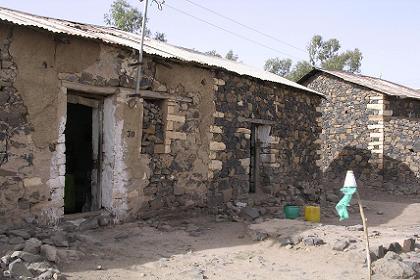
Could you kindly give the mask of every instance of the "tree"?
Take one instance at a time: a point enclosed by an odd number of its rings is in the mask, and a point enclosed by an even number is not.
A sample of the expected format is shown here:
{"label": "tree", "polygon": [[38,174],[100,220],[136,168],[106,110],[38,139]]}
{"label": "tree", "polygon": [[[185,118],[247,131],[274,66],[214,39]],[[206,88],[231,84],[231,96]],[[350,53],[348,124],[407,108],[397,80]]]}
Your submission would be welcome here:
{"label": "tree", "polygon": [[302,60],[303,61],[298,61],[288,75],[287,75],[284,77],[292,81],[297,81],[312,70],[314,68],[313,67],[308,61]]}
{"label": "tree", "polygon": [[166,42],[167,42],[166,36],[165,33],[157,32],[155,32],[154,39],[159,41]]}
{"label": "tree", "polygon": [[[226,59],[234,61],[238,61],[239,57],[238,55],[233,52],[233,50],[230,50],[226,53],[225,58]],[[218,58],[222,58],[224,57],[215,50],[211,50],[209,51],[204,52],[204,54],[211,56],[220,57]]]}
{"label": "tree", "polygon": [[104,17],[105,23],[108,25],[114,26],[119,29],[129,32],[139,33],[142,25],[143,17],[142,13],[138,9],[133,7],[125,0],[116,0],[112,3],[108,14],[105,14]]}
{"label": "tree", "polygon": [[239,57],[237,54],[234,54],[233,50],[229,50],[227,54],[225,56],[226,59],[234,61],[237,61]]}
{"label": "tree", "polygon": [[220,57],[220,58],[222,57],[216,50],[212,50],[210,51],[206,51],[205,54],[211,56]]}
{"label": "tree", "polygon": [[359,49],[349,50],[339,53],[341,47],[340,42],[336,39],[330,39],[326,41],[323,40],[322,36],[318,35],[314,35],[307,48],[309,55],[310,63],[314,66],[323,68],[329,70],[342,70],[350,72],[360,72],[361,62],[363,58],[362,54]]}
{"label": "tree", "polygon": [[[104,15],[104,20],[107,25],[113,26],[124,31],[135,33],[140,33],[143,20],[143,16],[141,12],[136,8],[132,6],[125,0],[115,0],[111,5],[110,9],[108,13]],[[166,42],[167,40],[165,34],[160,32],[156,32],[154,38],[161,41]],[[145,35],[150,37],[151,32],[149,28],[146,27]]]}
{"label": "tree", "polygon": [[315,67],[318,67],[329,70],[341,70],[351,72],[360,72],[361,64],[363,57],[360,49],[348,50],[340,53],[341,46],[339,41],[336,39],[330,39],[326,41],[319,35],[314,35],[312,38],[307,47],[309,58],[309,62],[305,60],[299,61],[292,67],[292,60],[288,59],[274,58],[270,58],[266,60],[264,67],[265,70],[287,78],[294,81],[298,80],[310,71]]}
{"label": "tree", "polygon": [[264,67],[264,70],[278,75],[283,77],[289,74],[291,69],[292,64],[292,60],[290,59],[281,59],[277,57],[275,58],[271,58],[266,60]]}

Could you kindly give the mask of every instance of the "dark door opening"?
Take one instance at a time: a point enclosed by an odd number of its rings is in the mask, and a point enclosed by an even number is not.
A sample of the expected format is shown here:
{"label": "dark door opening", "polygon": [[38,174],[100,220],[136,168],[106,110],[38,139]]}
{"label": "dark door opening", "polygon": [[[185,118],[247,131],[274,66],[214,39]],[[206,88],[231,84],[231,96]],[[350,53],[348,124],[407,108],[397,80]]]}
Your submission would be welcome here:
{"label": "dark door opening", "polygon": [[66,156],[66,171],[65,186],[64,209],[65,214],[77,213],[91,211],[92,199],[92,187],[93,151],[92,140],[93,136],[92,129],[92,114],[93,108],[78,104],[67,103],[67,120],[65,132]]}
{"label": "dark door opening", "polygon": [[258,146],[256,133],[257,131],[257,125],[253,124],[251,126],[250,147],[250,160],[249,177],[250,175],[249,182],[249,192],[252,193],[256,193],[257,183],[258,155]]}

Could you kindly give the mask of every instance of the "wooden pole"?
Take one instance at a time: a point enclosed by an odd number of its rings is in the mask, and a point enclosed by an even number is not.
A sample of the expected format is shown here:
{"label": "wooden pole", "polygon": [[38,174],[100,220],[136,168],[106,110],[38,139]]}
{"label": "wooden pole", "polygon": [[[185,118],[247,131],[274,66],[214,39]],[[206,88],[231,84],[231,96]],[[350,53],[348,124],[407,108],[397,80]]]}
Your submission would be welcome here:
{"label": "wooden pole", "polygon": [[362,220],[366,245],[367,262],[368,270],[368,280],[371,280],[372,270],[371,265],[370,248],[369,243],[368,228],[367,223],[367,219],[365,216],[363,207],[362,202],[359,194],[357,190],[356,193],[357,197],[360,213]]}

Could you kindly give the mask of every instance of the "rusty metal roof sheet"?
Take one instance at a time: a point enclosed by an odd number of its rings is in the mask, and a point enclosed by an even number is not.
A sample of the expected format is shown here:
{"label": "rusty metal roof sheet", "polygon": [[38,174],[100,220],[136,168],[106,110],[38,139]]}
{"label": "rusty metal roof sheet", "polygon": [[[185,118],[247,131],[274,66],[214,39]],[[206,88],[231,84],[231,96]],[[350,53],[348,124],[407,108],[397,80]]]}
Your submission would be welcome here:
{"label": "rusty metal roof sheet", "polygon": [[420,92],[414,89],[401,85],[385,80],[378,78],[357,74],[341,71],[333,71],[322,69],[316,68],[302,78],[298,83],[301,83],[316,73],[323,72],[352,83],[380,92],[387,95],[393,96],[397,96],[403,98],[409,98],[420,99]]}
{"label": "rusty metal roof sheet", "polygon": [[[107,27],[80,23],[64,20],[40,16],[0,7],[0,19],[18,25],[35,27],[47,30],[54,33],[60,33],[92,39],[99,40],[106,43],[115,44],[139,50],[140,48],[140,35],[123,31],[112,27]],[[148,54],[170,59],[177,59],[186,62],[192,62],[211,67],[219,67],[238,74],[253,77],[262,80],[281,84],[325,97],[322,94],[279,76],[241,63],[217,57],[206,55],[197,51],[191,50],[155,40],[146,38],[144,45],[144,52]]]}

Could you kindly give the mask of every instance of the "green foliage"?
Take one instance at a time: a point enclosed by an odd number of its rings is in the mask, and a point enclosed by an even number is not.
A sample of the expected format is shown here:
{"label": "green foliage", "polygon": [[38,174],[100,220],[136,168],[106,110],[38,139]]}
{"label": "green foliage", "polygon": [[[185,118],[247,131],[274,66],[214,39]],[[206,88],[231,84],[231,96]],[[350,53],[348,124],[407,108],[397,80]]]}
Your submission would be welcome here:
{"label": "green foliage", "polygon": [[[115,0],[111,5],[110,9],[108,13],[104,15],[104,20],[106,24],[128,32],[136,33],[140,33],[143,19],[143,15],[137,8],[132,6],[125,0]],[[166,42],[167,40],[165,33],[155,32],[154,39]],[[146,26],[145,35],[147,36],[151,36],[151,31]]]}
{"label": "green foliage", "polygon": [[157,32],[155,32],[154,39],[159,41],[166,42],[167,42],[166,36],[165,33]]}
{"label": "green foliage", "polygon": [[215,50],[209,50],[211,51],[206,51],[205,54],[210,56],[221,57],[219,58],[223,57]]}
{"label": "green foliage", "polygon": [[341,47],[340,42],[336,39],[330,39],[326,41],[323,40],[322,36],[318,35],[314,35],[307,48],[309,55],[309,59],[311,64],[316,67],[320,67],[329,70],[342,70],[352,72],[360,72],[361,62],[363,56],[359,49],[349,50],[339,53]]}
{"label": "green foliage", "polygon": [[286,78],[292,81],[297,81],[312,70],[313,68],[313,66],[308,62],[304,60],[297,62],[292,69],[285,77]]}
{"label": "green foliage", "polygon": [[331,39],[324,42],[320,35],[314,35],[307,48],[309,55],[309,59],[311,64],[315,66],[321,63],[330,59],[334,58],[341,47],[340,42],[336,39]]}
{"label": "green foliage", "polygon": [[112,4],[108,14],[105,14],[104,17],[105,23],[108,25],[114,26],[119,29],[129,32],[139,33],[142,25],[143,17],[142,13],[138,9],[133,7],[125,0],[115,0]]}
{"label": "green foliage", "polygon": [[286,78],[293,81],[297,81],[306,74],[314,68],[309,62],[303,60],[298,62],[292,67],[292,59],[283,59],[277,58],[271,58],[267,60],[264,66],[265,70],[278,75]]}
{"label": "green foliage", "polygon": [[340,42],[336,39],[330,39],[325,42],[320,34],[312,37],[307,48],[309,56],[309,62],[305,60],[299,61],[292,67],[292,59],[271,58],[267,59],[264,66],[265,70],[281,76],[293,81],[297,81],[302,77],[313,69],[313,67],[318,67],[329,70],[339,70],[351,72],[360,72],[361,64],[363,57],[361,51],[357,49],[340,52],[341,47]]}
{"label": "green foliage", "polygon": [[[233,50],[229,50],[226,54],[225,57],[226,59],[234,61],[238,61],[239,57],[238,55],[233,52]],[[217,57],[222,58],[223,56],[219,54],[216,50],[209,50],[211,51],[206,51],[204,54],[211,56],[213,56]]]}
{"label": "green foliage", "polygon": [[291,69],[292,64],[292,60],[290,59],[281,59],[277,57],[275,58],[271,58],[267,59],[264,66],[264,70],[278,75],[283,77],[289,74]]}
{"label": "green foliage", "polygon": [[360,72],[361,63],[362,57],[360,50],[356,48],[354,51],[346,51],[342,53],[339,55],[335,56],[330,59],[323,62],[322,61],[321,67],[328,70],[342,70],[350,72]]}
{"label": "green foliage", "polygon": [[236,61],[238,60],[239,56],[232,51],[234,50],[229,50],[227,54],[226,53],[225,58],[229,60]]}

